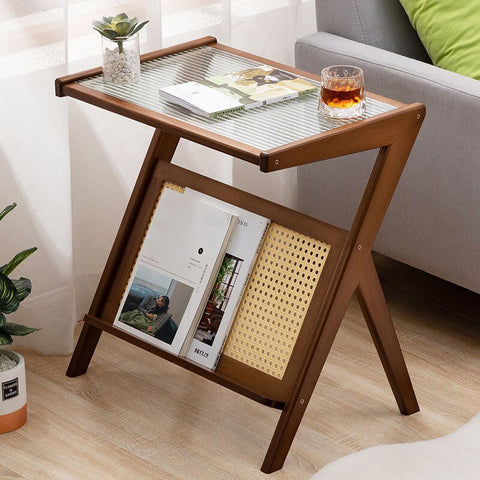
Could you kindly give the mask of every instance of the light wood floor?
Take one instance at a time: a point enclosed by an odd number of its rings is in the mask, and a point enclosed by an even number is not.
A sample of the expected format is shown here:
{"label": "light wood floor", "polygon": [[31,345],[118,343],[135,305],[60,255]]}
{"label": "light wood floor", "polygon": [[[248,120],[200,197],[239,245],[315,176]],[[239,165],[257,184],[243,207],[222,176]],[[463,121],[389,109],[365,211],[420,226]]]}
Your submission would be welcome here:
{"label": "light wood floor", "polygon": [[130,346],[104,333],[87,375],[73,379],[65,377],[69,357],[45,357],[26,351],[29,421],[21,430],[0,436],[0,479],[63,480],[71,479],[120,480],[160,479],[231,480],[306,480],[327,463],[347,454],[373,445],[430,439],[454,431],[480,411],[480,297],[377,256],[376,261],[422,412],[408,417],[399,413],[356,301],[352,302],[283,469],[271,475],[262,474],[259,469],[280,412],[260,405],[166,362],[148,353]]}

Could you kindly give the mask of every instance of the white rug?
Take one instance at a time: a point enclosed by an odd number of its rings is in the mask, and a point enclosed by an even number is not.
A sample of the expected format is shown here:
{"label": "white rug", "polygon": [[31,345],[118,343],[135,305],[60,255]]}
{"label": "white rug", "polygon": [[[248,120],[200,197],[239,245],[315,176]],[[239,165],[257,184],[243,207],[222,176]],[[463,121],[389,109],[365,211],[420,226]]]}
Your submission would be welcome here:
{"label": "white rug", "polygon": [[404,444],[383,445],[372,447],[339,459],[327,465],[314,475],[310,480],[476,480],[480,480],[480,414],[477,414],[472,420],[456,431],[443,437],[431,440]]}

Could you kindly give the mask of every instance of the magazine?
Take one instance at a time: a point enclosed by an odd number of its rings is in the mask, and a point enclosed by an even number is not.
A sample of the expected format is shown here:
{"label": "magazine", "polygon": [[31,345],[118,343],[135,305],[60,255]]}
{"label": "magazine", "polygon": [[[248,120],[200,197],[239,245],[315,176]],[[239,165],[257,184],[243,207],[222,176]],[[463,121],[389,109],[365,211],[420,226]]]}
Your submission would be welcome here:
{"label": "magazine", "polygon": [[269,219],[206,195],[200,193],[187,188],[184,194],[226,210],[237,216],[237,225],[229,241],[224,258],[204,311],[187,351],[187,358],[192,360],[211,370],[215,369],[249,277],[270,221]]}
{"label": "magazine", "polygon": [[317,87],[306,80],[290,72],[281,70],[265,65],[236,72],[161,88],[159,90],[160,95],[166,99],[189,109],[195,113],[208,117],[214,117],[221,114],[244,110],[264,105],[295,98],[301,95],[317,91]]}
{"label": "magazine", "polygon": [[173,190],[165,188],[161,195],[152,217],[116,316],[113,325],[174,354],[179,354],[186,338],[192,336],[209,296],[225,253],[228,241],[235,227],[237,219],[235,215]]}

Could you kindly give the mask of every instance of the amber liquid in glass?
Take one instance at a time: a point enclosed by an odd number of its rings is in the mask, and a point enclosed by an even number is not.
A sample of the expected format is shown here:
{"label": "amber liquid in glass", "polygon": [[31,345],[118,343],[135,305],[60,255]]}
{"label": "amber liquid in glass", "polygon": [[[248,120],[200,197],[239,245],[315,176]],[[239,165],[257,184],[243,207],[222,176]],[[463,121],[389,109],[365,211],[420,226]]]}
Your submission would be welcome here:
{"label": "amber liquid in glass", "polygon": [[346,85],[328,85],[334,89],[322,87],[321,92],[321,97],[323,102],[330,107],[335,108],[349,108],[354,106],[363,100],[364,92],[364,87],[356,88]]}

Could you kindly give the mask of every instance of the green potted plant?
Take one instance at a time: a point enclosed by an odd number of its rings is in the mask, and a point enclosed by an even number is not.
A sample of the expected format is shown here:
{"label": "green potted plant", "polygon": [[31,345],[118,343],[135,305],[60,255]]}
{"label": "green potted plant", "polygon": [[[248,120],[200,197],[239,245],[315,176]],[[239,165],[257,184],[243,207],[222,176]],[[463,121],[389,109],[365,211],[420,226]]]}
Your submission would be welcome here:
{"label": "green potted plant", "polygon": [[95,21],[92,23],[94,30],[98,31],[101,35],[103,47],[103,75],[104,81],[116,84],[132,84],[137,82],[140,77],[140,55],[138,33],[148,22],[148,20],[139,24],[136,17],[130,19],[126,13],[121,13],[115,16],[103,17],[103,21]]}
{"label": "green potted plant", "polygon": [[[21,427],[26,422],[26,394],[25,363],[22,355],[11,350],[0,348],[0,386],[2,390],[0,394],[0,433],[4,433]],[[7,321],[6,315],[17,310],[20,304],[31,292],[31,281],[26,278],[12,279],[8,277],[17,266],[38,248],[33,247],[16,254],[11,261],[0,268],[0,346],[4,347],[13,343],[12,336],[21,335],[27,335],[39,329],[29,327]],[[5,208],[0,214],[0,221],[17,206],[15,202]]]}

